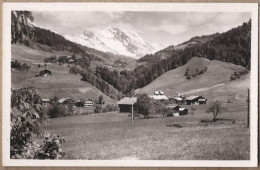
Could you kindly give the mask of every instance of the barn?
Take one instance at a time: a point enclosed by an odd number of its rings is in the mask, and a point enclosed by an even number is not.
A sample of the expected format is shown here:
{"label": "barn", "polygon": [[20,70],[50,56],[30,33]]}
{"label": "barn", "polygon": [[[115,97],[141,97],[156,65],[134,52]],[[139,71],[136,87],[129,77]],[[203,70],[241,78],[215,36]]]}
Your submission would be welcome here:
{"label": "barn", "polygon": [[69,98],[62,98],[58,100],[58,103],[63,105],[70,106],[68,105],[74,106],[75,101],[73,99]]}
{"label": "barn", "polygon": [[118,111],[121,112],[131,112],[132,107],[135,102],[136,104],[137,98],[135,97],[131,97],[133,98],[127,97],[125,97],[122,99],[117,103],[120,110]]}
{"label": "barn", "polygon": [[73,104],[77,107],[84,107],[84,103],[81,101],[79,100]]}
{"label": "barn", "polygon": [[201,96],[191,96],[185,99],[187,105],[195,105],[206,104],[207,100],[207,99]]}

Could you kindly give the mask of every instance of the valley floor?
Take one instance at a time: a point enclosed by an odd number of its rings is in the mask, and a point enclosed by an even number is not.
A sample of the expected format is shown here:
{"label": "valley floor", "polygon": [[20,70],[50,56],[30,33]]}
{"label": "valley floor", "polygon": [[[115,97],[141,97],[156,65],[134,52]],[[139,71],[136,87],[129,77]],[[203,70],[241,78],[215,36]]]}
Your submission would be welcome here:
{"label": "valley floor", "polygon": [[[45,130],[53,130],[67,140],[62,146],[63,151],[67,154],[65,159],[83,159],[106,160],[133,160],[137,159],[144,160],[248,160],[250,157],[250,139],[249,128],[247,128],[247,110],[245,102],[226,103],[227,111],[218,117],[223,120],[216,124],[203,125],[199,120],[212,119],[212,116],[204,112],[209,105],[200,106],[196,106],[196,110],[194,114],[190,114],[180,117],[164,117],[148,119],[136,118],[132,124],[131,119],[126,113],[118,113],[118,112],[87,115],[51,119],[48,126],[44,127]],[[182,126],[181,129],[171,125],[175,124]]]}

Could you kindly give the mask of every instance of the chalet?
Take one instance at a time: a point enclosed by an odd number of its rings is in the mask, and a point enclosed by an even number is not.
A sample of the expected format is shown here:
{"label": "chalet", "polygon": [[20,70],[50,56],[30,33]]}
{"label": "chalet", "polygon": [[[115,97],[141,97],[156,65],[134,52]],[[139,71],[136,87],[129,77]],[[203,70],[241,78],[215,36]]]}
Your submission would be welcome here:
{"label": "chalet", "polygon": [[187,105],[195,105],[206,104],[207,100],[207,99],[201,96],[191,96],[185,99]]}
{"label": "chalet", "polygon": [[188,113],[188,109],[182,107],[178,105],[172,104],[167,105],[165,108],[167,108],[171,110],[172,110],[172,112],[167,114],[167,116],[178,116],[187,115]]}
{"label": "chalet", "polygon": [[50,103],[50,99],[41,99],[41,102],[43,106],[48,106]]}
{"label": "chalet", "polygon": [[89,107],[94,106],[94,101],[90,99],[86,98],[85,102],[84,103],[84,107]]}
{"label": "chalet", "polygon": [[129,98],[131,97],[125,97],[122,99],[117,103],[120,110],[118,111],[121,112],[131,112],[132,106],[137,102],[137,98],[135,97]]}
{"label": "chalet", "polygon": [[46,69],[41,71],[40,71],[38,75],[34,76],[37,77],[42,76],[40,77],[51,76],[52,74],[52,72],[50,70]]}
{"label": "chalet", "polygon": [[156,100],[164,100],[162,99],[167,100],[169,99],[165,96],[165,95],[163,91],[155,91],[153,95],[150,95],[150,98],[152,98]]}
{"label": "chalet", "polygon": [[73,105],[74,106],[75,101],[73,99],[69,98],[62,98],[58,100],[58,103],[63,105],[70,106],[68,105]]}

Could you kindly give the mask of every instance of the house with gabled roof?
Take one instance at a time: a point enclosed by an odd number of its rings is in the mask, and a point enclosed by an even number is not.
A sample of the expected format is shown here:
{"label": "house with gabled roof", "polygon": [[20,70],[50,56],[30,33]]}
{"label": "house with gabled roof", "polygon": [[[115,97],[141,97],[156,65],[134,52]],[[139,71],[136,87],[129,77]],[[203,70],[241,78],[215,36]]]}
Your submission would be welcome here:
{"label": "house with gabled roof", "polygon": [[207,99],[201,96],[189,96],[191,97],[187,97],[185,100],[186,104],[189,105],[195,105],[206,104],[207,100]]}
{"label": "house with gabled roof", "polygon": [[137,101],[137,99],[138,98],[134,97],[129,98],[131,97],[125,97],[122,99],[117,103],[119,108],[119,112],[131,112],[131,110],[133,106]]}

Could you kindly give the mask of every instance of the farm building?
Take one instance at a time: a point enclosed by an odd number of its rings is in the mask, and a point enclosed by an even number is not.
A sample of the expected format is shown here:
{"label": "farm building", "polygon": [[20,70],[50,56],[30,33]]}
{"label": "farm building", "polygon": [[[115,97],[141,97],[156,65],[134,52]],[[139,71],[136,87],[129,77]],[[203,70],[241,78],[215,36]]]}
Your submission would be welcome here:
{"label": "farm building", "polygon": [[162,99],[168,100],[168,99],[165,95],[163,91],[155,91],[153,95],[150,95],[150,98],[152,98],[156,100],[164,100]]}
{"label": "farm building", "polygon": [[170,101],[178,104],[183,104],[184,103],[184,99],[180,97],[173,97],[169,99]]}
{"label": "farm building", "polygon": [[51,76],[52,74],[52,72],[50,70],[46,69],[41,71],[40,71],[38,75],[34,76],[37,77],[42,76],[40,77]]}
{"label": "farm building", "polygon": [[185,99],[187,105],[195,105],[206,104],[207,100],[207,99],[201,96],[191,96]]}
{"label": "farm building", "polygon": [[94,101],[90,99],[86,98],[85,102],[84,103],[84,107],[87,107],[94,106]]}
{"label": "farm building", "polygon": [[188,109],[182,107],[178,105],[172,104],[167,105],[165,108],[167,108],[171,110],[173,112],[168,113],[167,116],[176,116],[187,115],[188,113]]}
{"label": "farm building", "polygon": [[84,102],[80,101],[80,100],[77,101],[73,104],[77,107],[84,107]]}
{"label": "farm building", "polygon": [[69,58],[68,63],[74,63],[75,62],[74,59],[70,59]]}
{"label": "farm building", "polygon": [[69,106],[70,105],[74,105],[75,101],[73,99],[69,98],[62,98],[58,100],[59,105],[60,104]]}
{"label": "farm building", "polygon": [[133,98],[127,97],[126,97],[122,99],[117,103],[120,110],[118,111],[121,112],[131,112],[132,107],[135,102],[136,104],[137,98],[135,97],[131,97]]}
{"label": "farm building", "polygon": [[41,102],[43,106],[48,106],[50,103],[50,99],[41,99]]}

